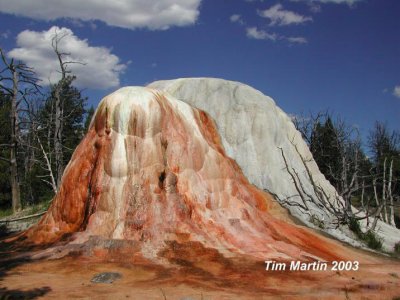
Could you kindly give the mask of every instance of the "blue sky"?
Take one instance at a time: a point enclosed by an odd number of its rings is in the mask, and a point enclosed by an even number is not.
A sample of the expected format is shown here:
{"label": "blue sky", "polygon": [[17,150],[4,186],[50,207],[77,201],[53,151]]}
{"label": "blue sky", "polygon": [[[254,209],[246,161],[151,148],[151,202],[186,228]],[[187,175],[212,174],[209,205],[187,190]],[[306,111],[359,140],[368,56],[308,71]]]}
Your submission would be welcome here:
{"label": "blue sky", "polygon": [[57,79],[57,63],[51,49],[51,36],[56,32],[67,35],[59,45],[71,54],[71,59],[81,61],[87,65],[69,67],[78,75],[77,84],[90,99],[90,104],[96,105],[102,97],[121,86],[132,85],[144,85],[155,80],[189,77],[215,77],[238,81],[248,84],[272,97],[283,110],[294,115],[328,109],[335,114],[342,116],[348,123],[358,126],[364,138],[376,120],[386,122],[390,128],[399,130],[400,108],[400,0],[288,0],[284,1],[256,0],[122,0],[117,4],[100,0],[80,1],[39,0],[35,1],[13,0],[0,0],[0,45],[10,56],[21,60],[36,68],[45,85]]}

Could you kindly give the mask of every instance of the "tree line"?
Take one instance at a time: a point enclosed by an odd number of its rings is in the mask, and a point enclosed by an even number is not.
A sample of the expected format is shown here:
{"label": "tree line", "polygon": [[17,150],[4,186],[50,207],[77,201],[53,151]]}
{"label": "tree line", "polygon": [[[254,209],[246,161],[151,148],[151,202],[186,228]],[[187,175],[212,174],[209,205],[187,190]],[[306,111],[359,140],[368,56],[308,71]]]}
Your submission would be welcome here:
{"label": "tree line", "polygon": [[[19,211],[22,206],[50,200],[59,189],[64,168],[70,159],[75,148],[85,133],[94,112],[93,108],[87,109],[87,100],[74,85],[76,78],[69,70],[69,65],[83,62],[67,61],[69,55],[60,49],[60,42],[64,36],[54,33],[51,45],[59,66],[60,79],[45,89],[40,86],[34,70],[23,63],[8,59],[0,47],[2,66],[0,73],[0,209],[12,207],[13,212]],[[294,122],[310,149],[314,159],[321,171],[335,188],[338,194],[343,200],[343,205],[338,207],[331,204],[332,202],[318,186],[314,186],[319,204],[325,203],[325,209],[337,216],[338,222],[351,225],[353,221],[366,218],[370,228],[374,229],[378,218],[392,226],[399,225],[398,212],[400,199],[400,132],[391,130],[383,123],[377,122],[369,133],[366,149],[357,130],[339,118],[335,120],[331,114],[326,112],[295,119]],[[299,196],[307,197],[306,193],[299,187]],[[298,179],[295,170],[291,175],[295,183]],[[307,171],[307,158],[301,157]],[[354,206],[362,212],[361,216],[354,211]],[[313,182],[311,171],[308,178]],[[303,199],[305,206],[309,199]]]}
{"label": "tree line", "polygon": [[52,39],[52,48],[59,63],[59,70],[53,70],[59,72],[61,78],[46,89],[41,86],[34,70],[22,62],[7,58],[3,51],[0,47],[2,66],[0,73],[0,208],[12,208],[14,213],[19,211],[22,207],[50,200],[58,190],[64,169],[71,157],[74,150],[84,135],[94,111],[94,108],[87,109],[87,98],[82,96],[81,91],[74,86],[75,77],[68,68],[71,63],[82,63],[67,60],[69,53],[62,52],[59,46],[61,41],[64,37],[56,32]]}
{"label": "tree line", "polygon": [[367,221],[367,227],[374,232],[378,219],[394,226],[400,227],[399,211],[400,197],[400,135],[398,131],[389,129],[385,123],[377,122],[369,132],[366,143],[363,142],[357,128],[349,125],[340,118],[335,118],[329,111],[304,117],[295,118],[294,123],[308,145],[315,161],[327,180],[334,186],[339,197],[343,199],[342,205],[332,211],[337,217],[339,222],[349,225],[351,230],[360,231],[356,222],[363,219]]}

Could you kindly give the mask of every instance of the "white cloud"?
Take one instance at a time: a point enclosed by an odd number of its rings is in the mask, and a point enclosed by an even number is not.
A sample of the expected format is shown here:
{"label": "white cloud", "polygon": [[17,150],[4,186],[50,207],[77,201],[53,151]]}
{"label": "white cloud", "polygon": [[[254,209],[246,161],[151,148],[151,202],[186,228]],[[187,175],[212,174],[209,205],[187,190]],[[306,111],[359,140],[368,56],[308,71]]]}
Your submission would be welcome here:
{"label": "white cloud", "polygon": [[293,2],[301,2],[299,1],[311,3],[315,2],[326,3],[343,4],[353,5],[358,2],[365,1],[363,0],[290,0]]}
{"label": "white cloud", "polygon": [[320,4],[314,2],[310,2],[309,4],[308,2],[308,5],[310,9],[311,12],[314,13],[318,13],[322,11],[321,5],[318,5]]}
{"label": "white cloud", "polygon": [[11,32],[10,30],[6,30],[6,31],[0,33],[0,37],[4,39],[8,39],[11,33]]}
{"label": "white cloud", "polygon": [[241,15],[237,14],[232,15],[230,17],[230,21],[234,23],[236,22],[239,23],[243,23],[242,18],[241,20]]}
{"label": "white cloud", "polygon": [[400,85],[397,86],[396,85],[393,91],[393,95],[398,98],[400,98]]}
{"label": "white cloud", "polygon": [[201,0],[159,0],[155,1],[143,0],[121,0],[115,1],[93,0],[37,0],[33,1],[19,0],[0,0],[0,11],[6,13],[25,16],[33,19],[50,21],[62,18],[68,18],[86,21],[100,20],[109,25],[114,26],[131,29],[140,28],[148,28],[153,30],[160,29],[164,30],[172,26],[185,26],[195,23],[198,17]]}
{"label": "white cloud", "polygon": [[69,64],[67,69],[77,76],[75,83],[78,87],[94,88],[101,89],[120,86],[119,76],[123,73],[127,66],[126,64],[121,64],[119,58],[104,47],[94,47],[89,45],[87,40],[80,39],[69,29],[54,26],[47,31],[40,32],[25,30],[18,34],[17,39],[17,47],[7,53],[8,56],[22,61],[35,70],[42,84],[56,83],[60,79],[59,64],[56,55],[52,47],[52,39],[56,32],[59,37],[64,36],[59,43],[59,49],[65,54],[65,61],[71,61],[80,62],[86,64]]}
{"label": "white cloud", "polygon": [[270,20],[270,25],[284,26],[294,24],[299,24],[304,23],[308,21],[312,21],[311,17],[304,16],[288,10],[284,10],[282,5],[281,4],[277,4],[264,11],[258,11],[259,15]]}
{"label": "white cloud", "polygon": [[308,42],[306,38],[302,37],[285,37],[285,39],[286,39],[291,43],[304,44]]}
{"label": "white cloud", "polygon": [[247,37],[253,39],[264,40],[277,41],[281,41],[285,40],[292,44],[304,44],[308,43],[307,39],[303,37],[297,36],[299,37],[287,37],[283,35],[279,35],[276,33],[269,33],[256,27],[247,27],[246,30]]}
{"label": "white cloud", "polygon": [[277,35],[273,33],[274,34],[270,34],[263,30],[256,29],[258,28],[256,27],[248,27],[246,30],[247,37],[249,38],[261,40],[270,40],[274,41],[277,39]]}
{"label": "white cloud", "polygon": [[352,5],[356,3],[356,2],[360,2],[364,0],[312,0],[312,2],[330,3],[341,4],[345,4],[343,3],[350,5]]}

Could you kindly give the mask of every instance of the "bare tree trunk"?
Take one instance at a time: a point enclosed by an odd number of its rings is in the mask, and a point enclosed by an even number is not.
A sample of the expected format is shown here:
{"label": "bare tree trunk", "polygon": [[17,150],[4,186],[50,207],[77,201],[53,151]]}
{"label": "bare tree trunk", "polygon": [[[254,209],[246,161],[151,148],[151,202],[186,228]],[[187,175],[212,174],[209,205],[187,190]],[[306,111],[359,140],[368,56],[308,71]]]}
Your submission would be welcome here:
{"label": "bare tree trunk", "polygon": [[56,169],[57,187],[59,187],[61,183],[61,180],[64,168],[63,161],[62,135],[63,130],[63,126],[62,122],[63,118],[63,105],[62,100],[60,94],[60,90],[62,87],[64,77],[58,84],[55,91],[55,122],[54,141],[55,159]]}
{"label": "bare tree trunk", "polygon": [[58,188],[57,190],[57,185],[52,171],[51,164],[50,160],[49,159],[48,152],[47,154],[40,140],[39,136],[37,136],[37,139],[41,150],[44,158],[46,162],[47,172],[48,170],[51,181],[51,184],[54,194],[57,194]]}
{"label": "bare tree trunk", "polygon": [[378,219],[380,218],[382,209],[384,205],[382,203],[379,207],[374,219],[373,223],[370,229],[371,231],[375,231],[375,229],[377,225]]}
{"label": "bare tree trunk", "polygon": [[17,159],[18,135],[18,121],[17,108],[18,86],[18,75],[16,70],[13,67],[11,71],[13,78],[13,93],[11,99],[11,137],[10,160],[10,177],[12,192],[12,208],[14,213],[21,209],[20,189],[19,182],[18,170]]}
{"label": "bare tree trunk", "polygon": [[394,212],[392,188],[392,184],[393,166],[393,160],[392,158],[390,165],[388,183],[388,195],[390,202],[388,221],[389,224],[393,226],[395,226],[394,217]]}
{"label": "bare tree trunk", "polygon": [[[24,160],[24,176],[25,182],[30,183],[26,185],[25,198],[26,203],[28,202],[32,203],[34,199],[33,192],[32,188],[33,188],[32,184],[30,182],[30,178],[29,178],[32,171],[33,166],[33,162],[35,159],[35,152],[32,146],[32,139],[30,134],[29,134],[25,143],[26,154]],[[33,132],[32,124],[30,124],[29,131],[29,132]]]}
{"label": "bare tree trunk", "polygon": [[60,41],[66,36],[59,36],[57,32],[56,32],[52,40],[52,46],[55,53],[58,59],[61,72],[61,77],[60,81],[56,85],[54,93],[55,97],[55,116],[54,145],[55,160],[56,170],[56,174],[57,188],[59,188],[64,169],[63,150],[62,137],[63,139],[63,105],[62,92],[66,79],[67,72],[66,67],[66,63],[63,62],[63,56],[65,53],[60,52],[58,47]]}
{"label": "bare tree trunk", "polygon": [[73,80],[73,76],[67,75],[71,73],[71,71],[67,70],[68,65],[76,63],[83,64],[79,62],[73,61],[68,61],[64,60],[71,54],[63,52],[59,49],[59,45],[62,39],[68,35],[66,32],[61,34],[58,32],[56,30],[52,38],[52,47],[58,59],[59,64],[60,68],[61,78],[55,87],[54,95],[55,97],[55,118],[54,122],[55,127],[54,136],[54,150],[56,170],[56,175],[57,187],[59,188],[64,170],[63,132],[64,112],[64,88],[68,86],[69,81]]}
{"label": "bare tree trunk", "polygon": [[365,188],[365,182],[363,179],[362,183],[361,200],[361,205],[363,210],[366,214],[366,218],[367,226],[368,228],[369,222],[369,198],[368,200],[367,207],[366,207],[364,202]]}
{"label": "bare tree trunk", "polygon": [[341,188],[336,190],[341,191],[342,191],[342,198],[344,199],[345,203],[345,212],[348,216],[352,216],[351,203],[351,196],[347,182],[347,166],[346,159],[343,154],[342,161],[342,166],[340,182]]}
{"label": "bare tree trunk", "polygon": [[52,136],[53,121],[54,107],[54,102],[52,98],[51,100],[51,106],[49,118],[47,126],[47,150],[50,152],[52,152],[52,142],[51,144]]}
{"label": "bare tree trunk", "polygon": [[[381,200],[381,204],[379,201],[377,190],[376,183],[376,178],[374,178],[373,181],[374,199],[375,197],[376,206],[377,208],[381,206],[383,204]],[[382,215],[381,213],[382,209],[379,209],[379,214],[382,219],[383,219]]]}
{"label": "bare tree trunk", "polygon": [[363,179],[362,185],[361,200],[362,207],[365,212],[364,198],[365,188],[365,183]]}
{"label": "bare tree trunk", "polygon": [[64,105],[63,101],[62,96],[63,89],[66,83],[67,77],[67,73],[69,73],[66,68],[68,64],[73,62],[64,62],[63,57],[68,54],[60,51],[59,46],[60,41],[66,36],[65,34],[60,36],[56,31],[52,39],[52,46],[55,53],[58,59],[60,68],[61,78],[57,84],[55,88],[55,116],[54,146],[56,173],[57,188],[59,188],[61,183],[61,179],[63,174],[64,169],[63,146],[62,139],[63,141],[63,129],[64,109]]}
{"label": "bare tree trunk", "polygon": [[[17,157],[18,149],[22,140],[20,133],[20,128],[21,122],[19,119],[19,114],[21,110],[19,106],[21,101],[28,103],[25,97],[34,90],[39,92],[39,86],[33,70],[22,63],[15,64],[13,59],[9,62],[6,58],[2,49],[0,47],[0,55],[5,67],[0,71],[1,77],[0,86],[1,92],[10,97],[11,103],[10,119],[11,125],[11,132],[9,148],[10,150],[10,160],[5,159],[10,162],[10,179],[12,199],[12,208],[15,213],[21,209],[20,180]],[[2,81],[6,81],[11,83],[12,87],[2,84]],[[19,85],[23,85],[23,90]],[[3,74],[8,74],[4,76]]]}
{"label": "bare tree trunk", "polygon": [[382,195],[383,213],[383,221],[387,223],[387,214],[386,191],[386,164],[387,158],[384,159],[383,174],[382,191]]}
{"label": "bare tree trunk", "polygon": [[369,226],[369,222],[370,208],[369,203],[370,205],[370,196],[367,196],[367,208],[366,212],[367,220],[367,227]]}

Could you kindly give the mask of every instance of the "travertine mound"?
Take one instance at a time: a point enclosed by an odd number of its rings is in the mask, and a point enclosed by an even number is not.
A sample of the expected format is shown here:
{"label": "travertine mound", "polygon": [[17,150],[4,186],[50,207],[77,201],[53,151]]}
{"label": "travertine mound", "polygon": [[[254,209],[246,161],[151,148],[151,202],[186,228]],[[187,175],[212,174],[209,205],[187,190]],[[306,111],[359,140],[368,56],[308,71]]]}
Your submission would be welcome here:
{"label": "travertine mound", "polygon": [[[178,241],[215,249],[226,255],[244,254],[263,259],[289,260],[293,259],[310,260],[318,259],[329,260],[345,256],[345,249],[307,230],[291,224],[280,208],[275,207],[272,197],[249,183],[234,160],[226,155],[213,121],[206,113],[153,89],[137,87],[125,87],[104,98],[98,107],[87,134],[77,148],[65,171],[60,189],[47,213],[38,224],[25,233],[28,242],[39,244],[56,242],[70,235],[69,244],[93,245],[94,239],[109,241],[131,241],[131,246],[148,258],[155,258],[170,245]],[[126,255],[133,255],[128,251]]]}
{"label": "travertine mound", "polygon": [[[337,228],[335,217],[326,208],[316,194],[315,187],[327,196],[331,205],[337,206],[340,200],[334,188],[325,178],[316,165],[308,148],[289,116],[278,107],[272,99],[259,91],[242,83],[212,78],[183,78],[172,80],[158,81],[151,83],[149,87],[164,91],[183,101],[208,113],[215,120],[222,143],[227,155],[236,161],[245,175],[251,183],[276,195],[277,199],[295,216],[311,227],[318,227],[339,239],[355,245],[361,246],[347,227]],[[379,220],[376,233],[383,239],[384,248],[389,251],[393,251],[394,244],[399,241],[400,234],[399,230]],[[312,176],[311,180],[305,165],[306,164]],[[292,175],[288,173],[287,168],[291,171]],[[287,161],[287,167],[284,160],[284,156]],[[303,200],[298,194],[303,194]],[[316,184],[313,188],[312,181]],[[293,179],[295,176],[296,184]]]}
{"label": "travertine mound", "polygon": [[[159,91],[147,88],[128,87],[119,90],[103,99],[94,116],[87,134],[77,148],[65,171],[60,189],[46,214],[37,225],[18,235],[0,240],[0,298],[28,297],[45,295],[50,298],[124,298],[134,295],[135,299],[180,299],[187,298],[222,299],[345,299],[395,299],[399,294],[399,262],[374,256],[344,246],[339,242],[321,236],[307,228],[294,225],[272,196],[249,183],[236,163],[226,153],[212,119],[204,112]],[[95,284],[90,281],[94,275],[105,272],[122,276],[113,284]],[[276,261],[287,268],[266,270],[265,261]],[[333,269],[335,259],[345,265],[350,264],[351,269]],[[289,266],[301,264],[302,268],[293,269]],[[313,268],[321,264],[327,268]]]}

